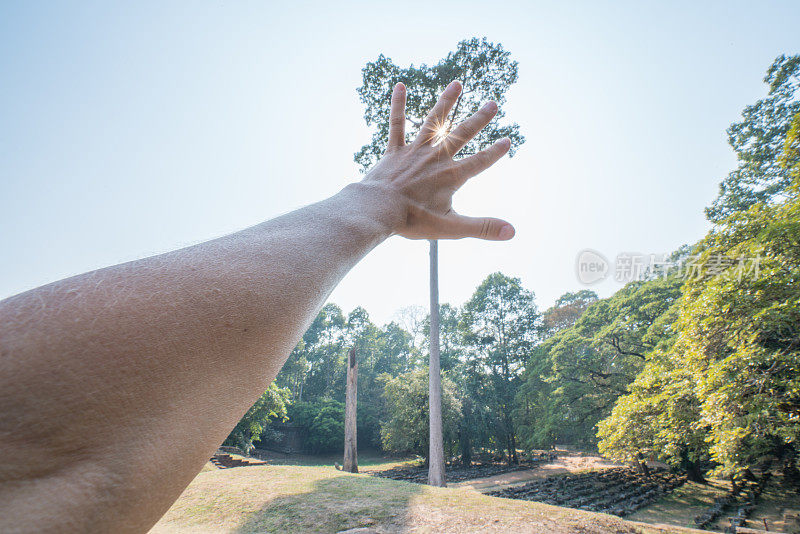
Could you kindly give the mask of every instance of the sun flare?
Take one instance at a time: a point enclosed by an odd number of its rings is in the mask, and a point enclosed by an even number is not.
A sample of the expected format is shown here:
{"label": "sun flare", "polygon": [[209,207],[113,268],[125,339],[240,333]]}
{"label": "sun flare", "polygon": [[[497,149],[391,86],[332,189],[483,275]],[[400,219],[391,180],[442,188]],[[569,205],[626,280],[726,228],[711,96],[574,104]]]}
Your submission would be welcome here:
{"label": "sun flare", "polygon": [[436,145],[442,142],[446,139],[449,134],[449,130],[446,124],[442,123],[437,125],[436,126],[433,132],[433,144]]}

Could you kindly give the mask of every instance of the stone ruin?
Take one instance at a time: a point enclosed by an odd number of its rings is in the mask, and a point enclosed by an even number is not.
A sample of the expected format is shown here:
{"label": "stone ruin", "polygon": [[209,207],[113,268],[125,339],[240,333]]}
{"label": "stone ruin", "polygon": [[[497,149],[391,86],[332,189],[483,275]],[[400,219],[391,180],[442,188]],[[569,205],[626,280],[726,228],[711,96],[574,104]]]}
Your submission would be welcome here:
{"label": "stone ruin", "polygon": [[553,476],[515,487],[489,492],[488,495],[541,502],[547,504],[616,515],[622,517],[629,515],[674,490],[686,481],[686,477],[670,473],[664,470],[652,471],[647,475],[631,468],[616,468],[607,470],[587,472],[575,475]]}

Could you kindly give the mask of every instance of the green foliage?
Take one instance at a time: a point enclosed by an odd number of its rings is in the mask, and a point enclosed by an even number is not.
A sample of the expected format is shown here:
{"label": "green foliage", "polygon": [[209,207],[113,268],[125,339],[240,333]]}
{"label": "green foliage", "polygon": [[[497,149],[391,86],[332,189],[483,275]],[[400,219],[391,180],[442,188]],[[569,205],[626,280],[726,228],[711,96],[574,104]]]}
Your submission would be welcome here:
{"label": "green foliage", "polygon": [[709,439],[712,457],[726,473],[735,473],[751,467],[771,456],[780,460],[786,468],[796,468],[800,427],[800,201],[796,193],[791,193],[788,201],[776,206],[760,203],[729,218],[723,226],[708,236],[704,242],[703,260],[723,255],[733,260],[727,268],[719,273],[688,281],[679,324],[687,364],[697,378],[697,390],[702,402],[702,421],[710,427]]}
{"label": "green foliage", "polygon": [[281,370],[276,380],[279,385],[290,389],[294,401],[313,400],[329,397],[343,399],[344,391],[344,369],[343,365],[345,349],[344,336],[345,336],[346,320],[340,308],[334,304],[326,304],[309,327]]}
{"label": "green foliage", "polygon": [[[407,88],[407,120],[406,137],[410,140],[415,138],[427,114],[433,107],[444,87],[453,80],[460,80],[463,86],[463,92],[450,115],[448,130],[476,111],[488,100],[494,100],[500,107],[505,101],[505,95],[510,86],[518,80],[517,65],[499,43],[495,44],[483,39],[473,38],[459,42],[456,49],[435,65],[401,68],[382,54],[373,62],[368,63],[362,71],[363,84],[357,91],[366,108],[364,117],[367,125],[374,128],[372,140],[355,155],[355,161],[360,164],[364,172],[377,162],[385,151],[389,127],[389,109],[391,92],[396,83],[403,82]],[[504,137],[509,137],[511,141],[509,156],[513,156],[516,150],[524,141],[517,124],[502,125],[498,122],[505,116],[501,108],[491,123],[474,138],[458,153],[462,156],[471,155]]]}
{"label": "green foliage", "polygon": [[468,393],[481,404],[487,406],[492,416],[491,433],[499,450],[505,448],[509,462],[517,462],[516,428],[513,417],[514,399],[524,364],[536,341],[540,318],[532,293],[523,288],[519,279],[506,276],[501,273],[495,273],[488,276],[479,286],[464,308],[462,322],[465,344],[470,347],[468,358],[464,363],[464,382],[470,386]]}
{"label": "green foliage", "polygon": [[650,354],[644,368],[630,387],[630,393],[617,399],[611,416],[598,423],[599,451],[608,457],[620,461],[634,461],[641,452],[645,457],[653,456],[678,468],[689,469],[708,459],[707,429],[700,420],[700,401],[696,387],[696,376],[686,367],[677,350],[665,351],[657,350]]}
{"label": "green foliage", "polygon": [[[277,377],[276,383],[290,389],[296,402],[311,411],[322,409],[331,398],[340,403],[344,401],[346,355],[351,348],[355,348],[359,369],[358,400],[358,435],[360,444],[380,447],[380,422],[385,415],[383,396],[384,375],[395,376],[411,369],[420,361],[420,356],[412,344],[411,335],[395,323],[390,323],[381,328],[374,325],[363,308],[356,308],[346,318],[338,306],[329,303],[322,309],[290,356],[286,364]],[[327,443],[330,438],[326,435],[317,440],[324,444],[317,444],[312,437],[312,447],[316,450],[331,450]],[[310,436],[321,426],[310,426],[308,418],[304,417],[303,424]],[[290,423],[296,424],[297,413],[291,412]],[[332,424],[323,427],[333,429]]]}
{"label": "green foliage", "polygon": [[594,444],[596,423],[609,415],[618,398],[627,393],[627,388],[644,366],[647,353],[674,335],[670,327],[674,319],[673,307],[680,295],[681,282],[675,275],[652,280],[630,283],[610,298],[597,301],[588,306],[574,325],[559,331],[539,346],[528,363],[518,402],[517,419],[521,421],[521,439],[528,448],[547,446],[559,441],[587,445]]}
{"label": "green foliage", "polygon": [[302,428],[304,437],[304,446],[306,451],[313,454],[338,451],[342,450],[344,441],[344,403],[330,399],[325,399],[311,402],[299,402],[292,405],[289,411],[289,419],[293,424]]}
{"label": "green foliage", "polygon": [[800,113],[797,113],[792,120],[791,126],[785,140],[783,151],[780,158],[781,165],[785,168],[793,180],[792,185],[795,195],[797,192],[797,185],[800,180]]}
{"label": "green foliage", "polygon": [[[428,407],[428,369],[423,367],[413,371],[402,374],[387,381],[384,390],[388,408],[387,418],[381,427],[381,436],[384,450],[396,453],[413,453],[427,457],[428,453],[428,432],[429,428]],[[446,451],[454,449],[461,406],[456,396],[455,384],[444,376],[442,383],[442,411],[443,437]]]}
{"label": "green foliage", "polygon": [[[771,65],[763,81],[769,86],[768,96],[743,109],[742,121],[732,124],[728,130],[729,142],[736,153],[739,161],[738,167],[727,176],[720,185],[719,196],[706,211],[708,219],[718,224],[734,213],[746,210],[757,203],[769,203],[782,200],[791,182],[792,165],[781,164],[779,157],[784,147],[785,139],[793,118],[800,110],[800,100],[796,94],[800,84],[800,55],[790,56],[780,55]],[[796,153],[793,161],[798,162]]]}
{"label": "green foliage", "polygon": [[770,69],[766,80],[770,85],[770,97],[745,109],[745,121],[731,126],[732,144],[740,156],[740,165],[722,185],[722,195],[715,205],[718,225],[697,247],[699,271],[685,282],[682,299],[670,311],[669,342],[647,356],[645,368],[630,387],[630,393],[620,398],[611,416],[599,424],[600,450],[617,459],[631,459],[638,451],[651,452],[674,465],[690,466],[709,457],[718,465],[717,472],[734,476],[754,467],[776,461],[787,472],[797,472],[800,432],[800,211],[800,112],[792,96],[798,85],[800,58],[780,56]]}
{"label": "green foliage", "polygon": [[253,442],[258,440],[271,421],[285,421],[287,414],[287,405],[289,401],[289,390],[278,388],[274,382],[265,391],[237,424],[223,444],[238,447],[248,454],[253,447]]}
{"label": "green foliage", "polygon": [[573,429],[565,424],[571,417],[568,412],[570,407],[561,403],[563,391],[559,389],[554,378],[550,352],[554,343],[548,340],[536,346],[527,362],[515,400],[515,406],[513,414],[521,447],[526,450],[552,448],[558,440],[564,441],[566,437],[572,444],[582,439],[574,440],[570,435]]}
{"label": "green foliage", "polygon": [[[463,337],[463,332],[459,329],[459,325],[461,318],[461,311],[456,307],[446,303],[440,305],[440,366],[443,373],[452,372],[464,356]],[[430,338],[430,317],[428,314],[425,319],[423,326],[426,346],[426,351],[428,350],[427,343]],[[430,352],[426,352],[425,358],[423,363],[427,366],[427,360]]]}

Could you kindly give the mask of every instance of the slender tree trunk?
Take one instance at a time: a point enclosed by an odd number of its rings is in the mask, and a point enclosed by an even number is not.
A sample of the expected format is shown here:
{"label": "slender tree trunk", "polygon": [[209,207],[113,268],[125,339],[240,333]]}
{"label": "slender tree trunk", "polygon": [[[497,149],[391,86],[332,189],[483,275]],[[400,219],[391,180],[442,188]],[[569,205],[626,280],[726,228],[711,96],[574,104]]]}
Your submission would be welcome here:
{"label": "slender tree trunk", "polygon": [[446,487],[443,442],[441,397],[442,395],[439,342],[440,335],[439,328],[438,267],[438,242],[430,239],[430,335],[429,382],[429,462],[428,483],[433,486]]}
{"label": "slender tree trunk", "polygon": [[639,451],[636,456],[637,466],[638,464],[638,469],[640,473],[646,476],[650,476],[650,471],[643,454]]}
{"label": "slender tree trunk", "polygon": [[516,439],[513,429],[510,437],[511,441],[512,456],[512,460],[515,465],[519,464],[519,460],[517,452],[517,446]]}
{"label": "slender tree trunk", "polygon": [[357,372],[358,366],[356,360],[356,353],[355,348],[351,348],[348,358],[346,389],[345,418],[345,438],[344,451],[343,470],[349,472],[354,473],[358,473],[357,456]]}
{"label": "slender tree trunk", "polygon": [[471,466],[472,461],[471,452],[471,446],[470,439],[468,433],[466,429],[462,429],[459,434],[461,451],[461,461],[463,466],[467,468]]}
{"label": "slender tree trunk", "polygon": [[680,455],[681,459],[681,468],[685,471],[688,480],[703,484],[707,484],[707,482],[696,463],[690,460],[688,452],[685,448],[683,448]]}
{"label": "slender tree trunk", "polygon": [[462,414],[461,427],[459,433],[459,440],[461,448],[461,459],[463,467],[470,467],[472,462],[471,449],[472,449],[469,429],[470,429],[472,407],[469,399],[465,399],[462,408]]}

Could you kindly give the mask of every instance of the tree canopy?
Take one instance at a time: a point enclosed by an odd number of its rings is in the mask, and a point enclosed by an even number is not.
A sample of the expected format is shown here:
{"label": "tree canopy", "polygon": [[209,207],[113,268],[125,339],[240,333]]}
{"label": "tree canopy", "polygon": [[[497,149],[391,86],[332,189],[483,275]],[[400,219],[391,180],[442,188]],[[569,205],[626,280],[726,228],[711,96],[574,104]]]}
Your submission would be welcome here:
{"label": "tree canopy", "polygon": [[[784,142],[794,119],[800,111],[800,100],[796,94],[800,85],[800,55],[789,56],[781,55],[770,66],[764,79],[769,89],[766,97],[746,107],[742,113],[742,120],[731,125],[727,130],[729,142],[739,161],[738,166],[720,184],[718,198],[705,210],[708,219],[718,224],[732,214],[745,210],[754,205],[783,199],[791,184],[791,173],[798,160],[797,153],[784,153]],[[782,153],[793,161],[782,162],[780,157]]]}
{"label": "tree canopy", "polygon": [[502,45],[489,42],[486,38],[471,38],[458,43],[457,48],[435,65],[411,65],[405,68],[398,66],[382,54],[374,61],[369,63],[362,69],[363,85],[357,90],[365,109],[364,120],[373,130],[372,141],[355,154],[355,160],[365,172],[385,153],[389,127],[389,108],[392,89],[399,82],[403,82],[407,87],[406,119],[409,124],[406,128],[406,137],[409,141],[415,138],[428,113],[433,107],[444,87],[454,80],[459,80],[464,88],[449,117],[446,128],[448,132],[456,125],[475,112],[487,101],[494,100],[500,108],[493,120],[459,151],[458,155],[467,156],[484,149],[503,137],[511,139],[510,158],[524,141],[517,124],[500,124],[505,115],[502,108],[508,90],[518,79],[518,63],[510,59],[510,53],[503,49]]}

